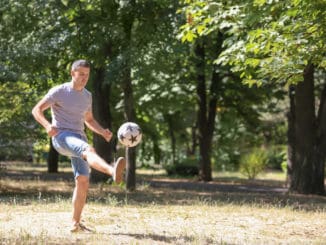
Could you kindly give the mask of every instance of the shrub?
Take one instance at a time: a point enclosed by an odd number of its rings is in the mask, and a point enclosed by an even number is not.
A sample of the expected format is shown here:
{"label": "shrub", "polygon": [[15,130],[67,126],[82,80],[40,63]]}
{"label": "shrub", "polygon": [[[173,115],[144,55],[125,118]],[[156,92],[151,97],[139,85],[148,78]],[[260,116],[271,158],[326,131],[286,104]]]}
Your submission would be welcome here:
{"label": "shrub", "polygon": [[287,173],[287,161],[283,161],[281,165],[282,171],[285,173]]}
{"label": "shrub", "polygon": [[287,146],[285,145],[275,145],[270,147],[269,147],[267,151],[267,165],[269,168],[274,169],[281,170],[282,168],[282,163],[285,161],[287,161]]}
{"label": "shrub", "polygon": [[169,176],[171,175],[190,176],[194,176],[198,175],[199,172],[198,163],[197,159],[193,157],[189,157],[175,164],[165,165],[164,167],[166,171]]}
{"label": "shrub", "polygon": [[6,168],[6,164],[1,162],[0,163],[0,173],[5,172]]}
{"label": "shrub", "polygon": [[34,142],[33,149],[33,162],[35,163],[46,162],[46,158],[47,159],[50,146],[47,141],[39,141],[35,143]]}
{"label": "shrub", "polygon": [[241,156],[240,161],[240,172],[244,175],[249,179],[255,179],[259,173],[260,173],[265,169],[267,162],[267,155],[265,151],[261,149],[253,149],[252,151]]}

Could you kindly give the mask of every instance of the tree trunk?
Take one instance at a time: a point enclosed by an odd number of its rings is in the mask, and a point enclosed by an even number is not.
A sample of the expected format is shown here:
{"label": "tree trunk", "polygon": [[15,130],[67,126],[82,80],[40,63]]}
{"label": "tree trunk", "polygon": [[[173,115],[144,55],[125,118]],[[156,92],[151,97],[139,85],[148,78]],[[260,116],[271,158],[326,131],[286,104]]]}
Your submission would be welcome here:
{"label": "tree trunk", "polygon": [[51,137],[50,139],[50,147],[47,160],[48,172],[49,173],[58,173],[58,163],[59,155],[58,153],[53,146]]}
{"label": "tree trunk", "polygon": [[176,163],[176,139],[173,126],[173,120],[172,118],[173,116],[167,114],[166,113],[165,118],[168,124],[168,129],[170,137],[171,142],[172,156],[172,164],[175,165]]}
{"label": "tree trunk", "polygon": [[[102,127],[111,129],[112,124],[111,120],[111,116],[109,103],[110,91],[110,85],[104,85],[105,73],[105,68],[95,68],[94,70],[95,76],[93,84],[93,90],[94,88],[93,97],[93,110],[94,116],[99,123]],[[94,134],[93,139],[93,143],[97,153],[105,160],[109,163],[112,161],[113,141],[109,143],[104,140],[100,135]],[[92,168],[91,180],[94,182],[102,182],[108,179],[107,175]]]}
{"label": "tree trunk", "polygon": [[324,176],[322,168],[325,160],[319,159],[321,154],[318,154],[319,145],[317,143],[317,122],[315,114],[314,89],[314,69],[313,65],[307,65],[307,66],[304,72],[304,80],[296,86],[295,93],[295,151],[294,160],[292,167],[292,171],[290,179],[290,191],[306,194],[320,194],[320,192],[324,192],[324,186],[323,181],[325,180],[320,181],[320,176]]}
{"label": "tree trunk", "polygon": [[[125,71],[123,83],[124,89],[124,99],[125,113],[125,117],[127,121],[135,121],[136,116],[135,115],[132,87],[131,80],[131,69],[126,69]],[[126,188],[129,190],[135,190],[136,186],[136,152],[135,147],[131,148],[126,147],[126,160],[127,164],[126,171]]]}
{"label": "tree trunk", "polygon": [[291,185],[293,173],[293,168],[295,161],[295,110],[295,88],[294,86],[290,86],[289,91],[290,108],[288,114],[287,113],[288,122],[287,139],[288,137],[287,156],[287,186],[290,187]]}
{"label": "tree trunk", "polygon": [[313,174],[314,175],[313,182],[312,186],[315,191],[315,193],[320,194],[325,194],[325,188],[324,184],[325,174],[325,165],[326,155],[325,151],[326,147],[326,84],[324,84],[324,87],[321,96],[320,100],[320,104],[318,112],[317,123],[317,136],[316,159],[316,164],[314,165]]}
{"label": "tree trunk", "polygon": [[[136,117],[135,114],[133,98],[132,86],[131,81],[131,69],[126,69],[125,72],[123,81],[124,99],[125,117],[127,121],[131,121],[134,122]],[[126,147],[126,160],[127,164],[126,169],[126,188],[129,190],[134,190],[136,187],[136,154],[135,147],[131,148]]]}
{"label": "tree trunk", "polygon": [[194,156],[196,152],[197,144],[198,146],[197,139],[197,123],[195,123],[191,128],[191,144],[190,149],[188,154]]}
{"label": "tree trunk", "polygon": [[198,110],[197,114],[198,128],[199,150],[200,157],[199,158],[199,179],[205,181],[212,181],[211,168],[211,163],[209,158],[208,149],[208,142],[206,138],[207,134],[207,119],[206,115],[207,111],[206,103],[207,105],[206,90],[205,63],[205,52],[204,45],[201,41],[197,41],[195,48],[196,69],[197,81],[196,92],[197,90],[197,96]]}
{"label": "tree trunk", "polygon": [[[123,43],[124,58],[122,74],[122,84],[124,95],[124,106],[125,116],[126,120],[134,122],[136,118],[136,113],[135,113],[133,93],[131,73],[131,60],[132,44],[131,46],[132,38],[132,30],[134,19],[134,15],[132,6],[135,6],[135,1],[130,1],[131,8],[128,8],[124,14],[122,23],[124,31],[125,36],[124,45]],[[126,188],[131,191],[136,189],[136,152],[135,147],[131,148],[126,148]]]}
{"label": "tree trunk", "polygon": [[161,162],[161,150],[159,146],[159,142],[155,139],[153,139],[153,148],[154,160],[154,164],[160,164]]}
{"label": "tree trunk", "polygon": [[[206,79],[205,73],[206,71],[205,64],[206,62],[205,47],[203,43],[197,42],[195,48],[197,80],[197,91],[198,113],[197,121],[198,123],[198,129],[199,151],[200,155],[199,164],[199,179],[205,181],[212,181],[211,155],[212,141],[215,127],[216,111],[219,85],[221,79],[218,67],[213,65],[211,69],[211,77],[209,90],[209,94],[207,96]],[[210,46],[207,45],[207,50],[215,55],[221,52],[223,37],[221,33],[219,33]]]}

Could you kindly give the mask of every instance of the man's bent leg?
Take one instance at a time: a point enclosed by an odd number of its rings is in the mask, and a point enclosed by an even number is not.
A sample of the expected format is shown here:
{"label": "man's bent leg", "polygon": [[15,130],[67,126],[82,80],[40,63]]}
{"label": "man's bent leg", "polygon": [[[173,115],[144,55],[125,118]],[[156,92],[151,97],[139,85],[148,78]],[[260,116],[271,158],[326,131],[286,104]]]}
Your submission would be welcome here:
{"label": "man's bent leg", "polygon": [[[53,137],[53,144],[57,151],[64,155],[72,156],[70,157],[74,158],[78,158],[86,160],[89,166],[95,169],[108,175],[111,175],[116,183],[120,183],[122,181],[122,177],[124,169],[125,169],[126,163],[124,158],[119,158],[116,163],[112,166],[110,165],[96,153],[94,148],[89,145],[85,136],[71,132],[64,131],[57,136]],[[79,172],[79,164],[75,164],[74,167],[75,176],[77,176],[75,172]]]}
{"label": "man's bent leg", "polygon": [[82,153],[83,158],[87,161],[90,166],[91,167],[99,171],[112,176],[114,173],[114,168],[110,165],[96,153],[94,148],[92,147],[88,147],[87,150]]}
{"label": "man's bent leg", "polygon": [[81,220],[81,217],[82,211],[85,205],[89,186],[89,178],[86,176],[79,175],[81,176],[76,177],[75,182],[75,187],[72,200],[73,208],[73,218],[72,218],[74,226],[78,227],[77,224],[79,224]]}
{"label": "man's bent leg", "polygon": [[95,169],[106,174],[113,176],[114,181],[119,184],[122,180],[123,172],[125,168],[126,164],[125,159],[122,157],[118,158],[118,159],[114,166],[110,165],[95,152],[94,148],[90,147],[87,150],[82,153],[83,158],[87,161],[90,166]]}

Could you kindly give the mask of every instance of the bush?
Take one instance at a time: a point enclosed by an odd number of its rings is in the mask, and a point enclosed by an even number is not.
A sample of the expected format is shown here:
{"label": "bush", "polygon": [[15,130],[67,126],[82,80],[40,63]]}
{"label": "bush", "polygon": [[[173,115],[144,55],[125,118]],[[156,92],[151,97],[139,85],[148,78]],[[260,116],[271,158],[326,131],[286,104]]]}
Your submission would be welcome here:
{"label": "bush", "polygon": [[259,173],[260,173],[265,169],[267,162],[267,155],[265,151],[261,149],[253,149],[252,151],[241,156],[240,161],[240,172],[244,175],[249,179],[255,179]]}
{"label": "bush", "polygon": [[46,162],[48,155],[48,154],[50,147],[49,143],[46,141],[37,141],[33,146],[33,162],[35,163]]}
{"label": "bush", "polygon": [[165,165],[164,167],[166,171],[169,176],[171,175],[190,176],[194,176],[198,175],[199,172],[198,163],[197,159],[193,157],[188,157],[190,158],[187,158],[182,161],[178,162],[175,164]]}
{"label": "bush", "polygon": [[32,158],[31,149],[31,147],[23,142],[21,143],[17,141],[18,142],[13,142],[9,145],[0,147],[0,161],[26,161],[30,162]]}
{"label": "bush", "polygon": [[285,145],[276,145],[268,148],[267,155],[267,166],[272,169],[282,170],[282,163],[285,161],[287,161],[287,146]]}
{"label": "bush", "polygon": [[0,161],[0,173],[5,172],[6,168],[6,167],[5,163],[1,163]]}
{"label": "bush", "polygon": [[282,171],[285,173],[287,173],[287,161],[283,161],[281,165]]}

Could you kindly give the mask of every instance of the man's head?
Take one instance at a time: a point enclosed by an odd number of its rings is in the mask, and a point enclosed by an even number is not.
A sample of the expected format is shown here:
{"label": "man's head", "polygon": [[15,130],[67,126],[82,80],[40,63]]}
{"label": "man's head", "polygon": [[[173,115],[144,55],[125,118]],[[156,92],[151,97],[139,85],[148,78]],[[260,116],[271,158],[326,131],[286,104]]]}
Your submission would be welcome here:
{"label": "man's head", "polygon": [[71,69],[71,71],[75,71],[76,70],[80,67],[90,68],[90,65],[88,61],[81,59],[79,60],[77,60],[73,62]]}
{"label": "man's head", "polygon": [[74,89],[79,90],[83,89],[86,85],[88,81],[90,72],[90,64],[85,60],[77,60],[72,64],[71,71],[72,80],[74,88]]}

